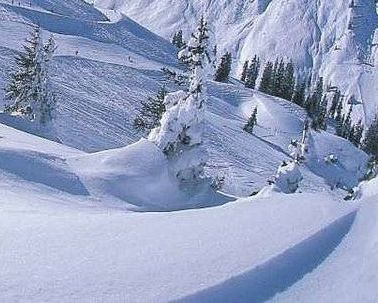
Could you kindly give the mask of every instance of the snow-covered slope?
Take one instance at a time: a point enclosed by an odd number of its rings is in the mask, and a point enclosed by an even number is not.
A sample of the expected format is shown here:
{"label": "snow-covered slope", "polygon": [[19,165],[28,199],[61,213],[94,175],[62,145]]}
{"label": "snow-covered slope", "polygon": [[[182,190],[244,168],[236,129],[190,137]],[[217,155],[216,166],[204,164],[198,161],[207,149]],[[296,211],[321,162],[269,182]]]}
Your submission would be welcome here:
{"label": "snow-covered slope", "polygon": [[[90,191],[71,192],[73,188],[67,179],[73,180],[78,166],[73,170],[68,163],[87,156],[82,152],[0,125],[1,144],[0,151],[2,157],[8,151],[7,162],[0,161],[0,260],[0,300],[4,302],[92,302],[97,299],[103,302],[166,302],[172,300],[181,300],[185,302],[206,302],[221,297],[226,298],[224,302],[237,302],[244,298],[252,298],[254,303],[273,296],[279,289],[284,288],[298,280],[300,275],[312,269],[329,254],[349,229],[354,217],[355,207],[335,201],[327,194],[306,194],[287,196],[276,196],[265,199],[250,198],[212,208],[159,213],[132,213],[126,211],[126,204],[117,203],[108,196],[100,199]],[[293,261],[293,256],[306,256],[306,262],[299,263],[295,271],[277,267],[277,260]],[[111,163],[108,159],[103,167],[110,168],[108,178],[120,163]],[[252,282],[263,276],[265,288]],[[52,178],[44,169],[46,162],[54,173]],[[91,188],[84,177],[80,186]],[[59,181],[60,188],[50,184],[49,180]],[[87,172],[94,165],[91,161],[86,168]],[[38,170],[39,175],[24,175]],[[245,285],[254,285],[252,293]],[[81,161],[80,171],[84,170],[85,163]],[[278,278],[280,274],[288,275],[286,279]],[[307,251],[317,251],[309,256]],[[125,187],[132,185],[125,180]]]}
{"label": "snow-covered slope", "polygon": [[[39,132],[16,118],[0,118],[0,302],[213,302],[263,302],[267,300],[291,302],[376,302],[378,297],[376,271],[377,180],[373,180],[361,186],[361,197],[369,200],[346,202],[340,199],[346,192],[330,189],[336,185],[347,188],[355,186],[364,172],[367,156],[348,142],[328,132],[311,133],[306,163],[299,168],[304,178],[297,194],[287,195],[277,192],[240,199],[203,188],[195,194],[180,191],[176,180],[167,173],[167,158],[153,143],[141,138],[130,126],[141,101],[154,94],[163,83],[171,90],[176,89],[164,76],[160,69],[164,66],[179,69],[174,49],[168,42],[118,13],[104,11],[111,20],[79,0],[54,1],[40,0],[23,3],[0,0],[0,87],[5,86],[13,61],[30,29],[30,23],[40,23],[45,38],[53,32],[59,47],[53,61],[52,80],[59,104],[55,128],[62,145],[2,124],[6,123],[28,132]],[[306,114],[303,110],[289,102],[246,89],[236,81],[227,84],[208,82],[209,97],[206,118],[205,145],[210,157],[206,173],[226,176],[224,192],[246,196],[264,186],[268,178],[274,175],[281,161],[290,157],[287,147],[291,140],[300,138]],[[249,15],[262,17],[278,5],[277,0],[249,1],[210,1],[209,6],[223,4],[225,10],[218,10],[217,20],[224,23],[226,17],[236,21],[229,26],[231,32],[241,26],[246,38],[255,23],[243,17]],[[258,122],[253,135],[243,132],[242,128],[256,104],[258,108]],[[158,10],[168,1],[139,1]],[[206,5],[206,1],[188,1],[187,13],[200,3]],[[360,78],[371,82],[375,74],[363,73]],[[325,160],[331,153],[339,159],[332,164]],[[109,8],[126,3],[108,0]],[[137,1],[127,3],[138,12]],[[0,89],[0,104],[4,104],[4,92]],[[171,2],[170,11],[182,2]],[[243,47],[241,42],[238,48],[240,55]]]}
{"label": "snow-covered slope", "polygon": [[[129,19],[124,17],[117,21],[105,22],[89,9],[85,18],[77,19],[75,14],[65,10],[61,14],[47,12],[33,5],[29,7],[20,7],[0,3],[1,14],[0,28],[2,32],[0,52],[0,64],[5,67],[0,70],[0,86],[5,87],[7,76],[13,65],[13,56],[20,50],[24,39],[30,30],[29,22],[39,23],[43,29],[43,34],[46,38],[50,33],[54,34],[58,47],[56,55],[53,60],[53,86],[58,98],[58,112],[56,121],[57,135],[64,144],[90,152],[119,147],[138,141],[141,135],[135,132],[132,127],[133,119],[142,101],[155,94],[160,86],[166,84],[169,89],[175,89],[166,79],[160,69],[165,66],[177,68],[175,49],[168,42],[146,30]],[[274,175],[281,161],[289,157],[287,147],[292,138],[300,138],[305,116],[304,110],[288,102],[246,89],[237,83],[231,84],[222,84],[209,82],[209,111],[207,115],[206,145],[209,149],[210,159],[207,171],[212,175],[226,176],[225,191],[231,194],[248,195],[264,186],[267,179]],[[311,165],[304,169],[305,178],[302,187],[303,191],[327,190],[341,179],[341,184],[348,187],[355,186],[363,173],[366,156],[344,140],[329,134],[320,134],[315,137],[325,141],[330,150],[316,149],[316,155],[312,162],[320,162],[324,164],[324,157],[331,153],[340,155],[340,168],[328,167],[327,175],[322,174],[324,170],[313,170]],[[258,105],[259,109],[258,125],[255,137],[240,131],[250,114],[254,105]],[[64,7],[76,10],[77,1],[67,1]],[[0,103],[3,103],[4,91],[0,90]],[[49,5],[44,2],[43,9],[48,9]],[[352,154],[355,162],[348,161]]]}
{"label": "snow-covered slope", "polygon": [[292,59],[302,74],[324,77],[327,84],[339,86],[343,94],[349,96],[353,95],[362,104],[355,107],[354,118],[366,116],[368,124],[377,110],[376,91],[376,82],[378,70],[374,62],[374,53],[377,48],[373,39],[378,23],[375,0],[353,0],[354,6],[350,5],[353,1],[339,0],[330,1],[326,0],[256,0],[252,1],[236,0],[194,1],[182,0],[172,2],[168,0],[146,0],[136,1],[114,0],[94,0],[95,6],[124,13],[153,31],[167,38],[171,38],[172,34],[182,28],[187,36],[195,23],[203,13],[211,23],[214,40],[221,52],[228,50],[233,52],[236,72],[240,72],[243,62],[257,54],[264,60],[274,60],[279,57]]}

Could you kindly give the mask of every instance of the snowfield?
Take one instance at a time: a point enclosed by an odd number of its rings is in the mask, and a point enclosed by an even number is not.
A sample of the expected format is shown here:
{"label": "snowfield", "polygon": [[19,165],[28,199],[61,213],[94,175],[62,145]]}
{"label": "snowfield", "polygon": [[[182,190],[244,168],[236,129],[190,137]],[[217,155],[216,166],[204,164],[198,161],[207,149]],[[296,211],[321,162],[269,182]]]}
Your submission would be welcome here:
{"label": "snowfield", "polygon": [[[0,114],[0,302],[223,302],[227,303],[292,302],[377,302],[378,230],[378,180],[374,179],[360,183],[366,172],[368,156],[348,141],[334,135],[334,126],[330,125],[327,131],[309,133],[307,161],[291,170],[292,165],[282,169],[281,163],[292,158],[288,146],[293,139],[300,139],[307,115],[304,109],[290,102],[249,89],[233,78],[227,83],[207,82],[208,101],[205,116],[204,145],[210,157],[204,170],[207,176],[224,178],[224,186],[218,191],[205,184],[183,189],[172,174],[166,155],[152,142],[131,126],[143,100],[153,95],[164,85],[170,92],[182,89],[168,79],[160,68],[166,67],[182,73],[183,67],[176,59],[177,51],[166,39],[180,27],[187,34],[202,10],[206,11],[220,49],[234,49],[235,67],[257,52],[264,58],[279,55],[292,57],[304,73],[312,69],[364,101],[356,109],[355,115],[365,115],[368,123],[376,107],[377,67],[361,64],[354,50],[361,47],[374,57],[378,54],[367,42],[376,28],[376,14],[372,12],[372,0],[359,1],[352,10],[346,1],[280,0],[152,1],[96,0],[94,5],[80,0],[53,1],[49,0],[18,1],[0,0],[0,110],[5,104],[4,88],[14,67],[14,56],[22,50],[22,44],[34,24],[40,24],[44,38],[54,35],[58,48],[52,61],[52,86],[57,95],[58,107],[53,131],[46,132],[19,117]],[[296,194],[285,194],[266,185],[276,175],[286,175],[300,183]],[[252,135],[241,130],[257,105],[257,122]],[[351,17],[358,18],[363,14],[365,19],[352,29],[347,30]],[[342,200],[351,188],[356,188],[356,200]],[[292,38],[282,41],[282,32]]]}

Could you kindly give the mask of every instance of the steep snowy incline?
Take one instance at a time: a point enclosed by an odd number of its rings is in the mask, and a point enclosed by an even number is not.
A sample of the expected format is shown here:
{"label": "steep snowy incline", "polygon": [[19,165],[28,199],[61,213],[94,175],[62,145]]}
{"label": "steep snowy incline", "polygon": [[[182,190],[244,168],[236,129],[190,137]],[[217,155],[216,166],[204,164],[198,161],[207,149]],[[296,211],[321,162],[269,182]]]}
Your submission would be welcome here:
{"label": "steep snowy incline", "polygon": [[[52,84],[58,99],[58,113],[55,123],[59,139],[65,144],[90,152],[119,147],[138,141],[141,136],[132,128],[133,120],[141,103],[149,96],[155,95],[160,86],[166,85],[169,90],[178,89],[169,83],[160,69],[165,65],[176,67],[175,52],[168,42],[143,29],[135,38],[134,31],[139,31],[139,27],[134,28],[127,19],[112,24],[81,21],[65,16],[33,11],[33,9],[14,7],[0,4],[3,11],[0,28],[4,35],[0,37],[0,64],[5,67],[0,70],[0,86],[5,87],[8,74],[14,63],[13,57],[21,48],[24,39],[31,29],[21,21],[42,20],[43,36],[47,38],[50,33],[54,34],[58,47],[56,54],[52,62]],[[306,116],[304,110],[291,103],[250,90],[237,83],[231,84],[224,84],[209,82],[209,110],[207,114],[206,145],[211,156],[207,170],[211,176],[219,175],[226,177],[225,188],[227,193],[239,195],[248,195],[264,186],[267,179],[274,175],[282,160],[289,158],[287,147],[291,140],[300,138],[304,120]],[[355,186],[364,172],[366,156],[344,140],[328,134],[319,134],[316,138],[332,147],[328,150],[316,147],[314,162],[326,166],[324,159],[330,152],[340,156],[339,167],[326,167],[329,173],[325,175],[318,171],[312,172],[310,167],[302,169],[305,176],[301,191],[327,190],[341,179],[340,185]],[[241,131],[252,110],[254,105],[258,105],[258,125],[254,136]],[[0,103],[4,104],[4,91],[0,90]],[[347,159],[353,155],[356,162],[352,163]],[[124,41],[123,37],[131,38]]]}
{"label": "steep snowy incline", "polygon": [[[173,2],[166,0],[144,0],[136,1],[114,0],[94,0],[95,5],[101,8],[108,8],[128,15],[155,32],[167,38],[171,38],[172,34],[182,28],[187,36],[198,18],[203,14],[208,18],[219,52],[232,51],[236,60],[234,72],[239,72],[244,61],[257,54],[264,60],[274,60],[279,57],[292,59],[302,75],[323,76],[327,84],[339,86],[342,92],[347,97],[354,95],[357,101],[363,104],[355,107],[354,118],[364,117],[369,124],[378,106],[375,96],[375,92],[370,89],[374,86],[378,71],[371,57],[374,43],[373,39],[374,33],[378,26],[375,0],[353,0],[354,6],[351,1],[339,0],[332,1],[324,0],[266,0],[244,1],[240,0],[192,1],[182,0]],[[161,18],[167,10],[171,11],[167,18]],[[375,75],[373,79],[365,78],[371,74]]]}

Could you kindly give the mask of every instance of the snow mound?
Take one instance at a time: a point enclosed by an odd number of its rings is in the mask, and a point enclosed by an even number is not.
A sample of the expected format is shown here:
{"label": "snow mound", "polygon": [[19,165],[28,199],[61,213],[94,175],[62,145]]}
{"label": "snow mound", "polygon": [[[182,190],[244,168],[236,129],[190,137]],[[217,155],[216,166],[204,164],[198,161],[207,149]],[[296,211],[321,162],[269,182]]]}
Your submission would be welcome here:
{"label": "snow mound", "polygon": [[168,162],[165,155],[161,151],[155,144],[142,138],[140,141],[123,148],[105,151],[77,157],[69,159],[70,164],[88,187],[89,191],[96,196],[107,196],[114,197],[128,203],[132,209],[142,211],[163,211],[202,207],[219,205],[228,202],[231,198],[216,192],[208,185],[199,185],[191,189],[185,189],[180,188],[176,177],[170,173]]}
{"label": "snow mound", "polygon": [[317,268],[312,272],[305,276],[302,280],[273,299],[272,302],[306,302],[310,303],[327,302],[345,303],[364,302],[376,302],[378,297],[378,291],[376,286],[378,283],[378,276],[376,271],[378,266],[378,200],[376,195],[363,201],[350,231],[333,253]]}

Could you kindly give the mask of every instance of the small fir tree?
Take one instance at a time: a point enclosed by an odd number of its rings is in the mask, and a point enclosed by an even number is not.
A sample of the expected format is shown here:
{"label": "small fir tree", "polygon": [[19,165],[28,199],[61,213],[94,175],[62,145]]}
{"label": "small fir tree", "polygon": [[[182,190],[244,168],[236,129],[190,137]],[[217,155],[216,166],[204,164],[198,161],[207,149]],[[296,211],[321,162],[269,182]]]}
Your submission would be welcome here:
{"label": "small fir tree", "polygon": [[220,82],[226,82],[228,81],[231,70],[232,62],[232,57],[230,52],[226,52],[226,54],[221,57],[221,60],[219,65],[216,71],[214,78],[215,81]]}
{"label": "small fir tree", "polygon": [[376,114],[375,120],[374,118],[373,122],[367,130],[364,141],[363,142],[363,150],[373,157],[372,158],[376,161],[378,160],[378,117]]}
{"label": "small fir tree", "polygon": [[272,85],[273,67],[273,63],[269,61],[268,61],[265,66],[260,84],[259,89],[260,91],[264,93],[271,94],[272,90],[271,89]]}
{"label": "small fir tree", "polygon": [[49,66],[48,64],[51,59],[56,48],[54,40],[51,36],[45,46],[43,43],[40,28],[36,26],[23,47],[25,51],[16,57],[16,71],[11,74],[11,80],[5,90],[8,103],[5,108],[5,112],[20,115],[32,121],[36,121],[42,126],[46,126],[53,118],[53,113],[55,108],[56,98],[50,87],[49,74]]}
{"label": "small fir tree", "polygon": [[251,134],[253,133],[254,128],[257,123],[257,106],[256,106],[253,111],[251,115],[243,129],[245,131]]}
{"label": "small fir tree", "polygon": [[306,91],[306,80],[302,81],[297,81],[297,83],[293,94],[292,101],[293,102],[298,105],[303,107],[304,106],[306,95],[305,97]]}
{"label": "small fir tree", "polygon": [[183,49],[181,48],[185,47],[185,43],[183,39],[183,34],[182,30],[178,30],[174,35],[172,39],[172,44],[178,48],[179,49]]}
{"label": "small fir tree", "polygon": [[139,131],[144,131],[148,130],[149,131],[156,127],[160,126],[160,121],[162,116],[166,109],[165,107],[164,100],[167,94],[165,87],[161,87],[158,92],[155,98],[151,97],[148,98],[147,102],[142,102],[142,106],[140,112],[134,120],[133,127]]}
{"label": "small fir tree", "polygon": [[253,89],[255,88],[257,79],[259,74],[260,66],[260,59],[255,55],[247,69],[246,77],[245,81],[245,85],[247,88],[251,88]]}
{"label": "small fir tree", "polygon": [[241,76],[240,80],[243,82],[245,82],[246,78],[249,65],[249,61],[247,59],[244,63]]}

